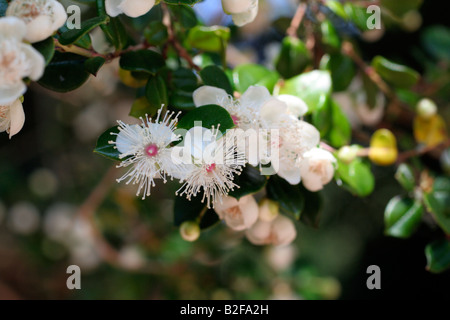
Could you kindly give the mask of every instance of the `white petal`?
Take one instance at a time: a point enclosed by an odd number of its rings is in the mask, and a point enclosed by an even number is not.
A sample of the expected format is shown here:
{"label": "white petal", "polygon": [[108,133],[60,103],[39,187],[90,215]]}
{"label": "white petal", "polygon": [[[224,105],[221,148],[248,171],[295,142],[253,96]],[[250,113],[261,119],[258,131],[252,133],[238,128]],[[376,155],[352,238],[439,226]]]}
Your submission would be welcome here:
{"label": "white petal", "polygon": [[40,79],[44,73],[45,63],[44,57],[35,49],[30,45],[26,44],[21,44],[20,48],[26,55],[32,68],[30,74],[27,75],[30,79],[36,81]]}
{"label": "white petal", "polygon": [[134,18],[141,16],[145,14],[151,10],[155,3],[155,0],[124,0],[119,6],[122,11],[128,16]]}
{"label": "white petal", "polygon": [[10,130],[10,138],[21,130],[24,124],[25,120],[25,116],[22,104],[20,101],[21,100],[17,100],[11,105],[10,110],[10,114],[11,122],[9,132]]}
{"label": "white petal", "polygon": [[112,17],[115,17],[123,13],[123,12],[119,6],[124,1],[122,0],[106,0],[105,3],[105,8],[108,15]]}
{"label": "white petal", "polygon": [[63,5],[57,1],[54,1],[53,8],[53,32],[54,32],[61,27],[66,23],[68,17],[65,9]]}
{"label": "white petal", "polygon": [[254,21],[258,13],[258,6],[254,6],[256,7],[253,7],[248,11],[241,13],[233,14],[232,17],[233,21],[235,25],[240,27],[245,25]]}
{"label": "white petal", "polygon": [[296,185],[300,183],[301,179],[300,170],[299,168],[291,167],[291,168],[281,165],[277,175],[284,179],[292,185]]}
{"label": "white petal", "polygon": [[311,149],[316,147],[320,142],[320,132],[312,125],[304,121],[298,121],[298,124],[300,128],[301,135],[300,140],[299,138],[301,144],[307,149]]}
{"label": "white petal", "polygon": [[295,226],[292,220],[280,214],[272,223],[272,232],[275,236],[274,245],[287,245],[291,243],[295,239],[297,234]]}
{"label": "white petal", "polygon": [[243,94],[239,100],[242,106],[245,107],[251,107],[257,109],[255,110],[259,110],[264,103],[272,98],[272,97],[270,93],[266,87],[260,86],[250,86]]}
{"label": "white petal", "polygon": [[293,115],[298,118],[302,116],[308,111],[308,107],[305,102],[301,99],[295,96],[291,95],[281,95],[276,97],[278,99],[286,103],[289,113]]}
{"label": "white petal", "polygon": [[53,24],[51,17],[44,15],[40,15],[28,23],[27,24],[27,31],[25,39],[31,43],[39,42],[46,39],[54,33]]}
{"label": "white petal", "polygon": [[254,5],[255,1],[256,0],[222,0],[222,6],[225,13],[230,14],[241,13],[249,11]]}
{"label": "white petal", "polygon": [[274,123],[279,119],[281,115],[285,114],[287,110],[287,105],[283,102],[277,99],[273,98],[263,104],[260,111],[260,115],[261,119],[270,123]]}
{"label": "white petal", "polygon": [[6,87],[0,87],[0,105],[10,105],[24,93],[25,93],[27,86],[21,81],[17,83]]}
{"label": "white petal", "polygon": [[193,96],[194,104],[198,107],[206,105],[215,104],[219,104],[220,102],[228,97],[228,95],[226,91],[222,89],[210,86],[202,86],[194,91]]}
{"label": "white petal", "polygon": [[222,202],[218,201],[215,203],[214,208],[214,209],[222,220],[225,215],[225,211],[232,207],[238,206],[238,201],[236,198],[229,196],[222,198]]}
{"label": "white petal", "polygon": [[118,151],[122,154],[127,154],[130,152],[132,152],[132,148],[136,145],[136,143],[140,141],[142,135],[141,134],[142,130],[143,130],[141,126],[134,124],[136,125],[131,125],[124,129],[128,131],[126,135],[123,130],[117,135],[116,140],[116,146]]}
{"label": "white petal", "polygon": [[[16,17],[12,16],[8,16],[9,17],[2,17],[0,20],[0,37],[4,37],[13,38],[17,39],[18,41],[22,41],[26,33],[26,26],[24,22],[20,19]],[[7,14],[8,15],[8,11]]]}

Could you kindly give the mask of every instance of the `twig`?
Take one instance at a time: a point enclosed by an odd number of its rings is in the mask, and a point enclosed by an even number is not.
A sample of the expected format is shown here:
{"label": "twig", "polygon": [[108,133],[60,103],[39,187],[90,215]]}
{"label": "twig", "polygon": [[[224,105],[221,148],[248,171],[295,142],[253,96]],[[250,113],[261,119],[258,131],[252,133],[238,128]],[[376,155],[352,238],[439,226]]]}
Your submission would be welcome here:
{"label": "twig", "polygon": [[447,140],[437,145],[424,147],[419,149],[410,150],[402,153],[398,156],[397,160],[397,164],[400,164],[413,157],[420,156],[435,150],[440,149],[444,149],[450,147],[450,139],[447,139]]}
{"label": "twig", "polygon": [[171,19],[170,12],[166,3],[162,2],[160,3],[164,13],[163,16],[163,24],[167,27],[168,33],[168,41],[177,52],[181,58],[187,61],[187,62],[191,68],[197,71],[199,71],[202,69],[194,63],[191,57],[187,51],[179,42],[175,35],[175,33]]}
{"label": "twig", "polygon": [[152,274],[160,274],[164,271],[161,265],[148,261],[142,268],[136,269],[131,269],[121,263],[119,252],[108,243],[103,236],[102,232],[97,228],[94,216],[95,212],[104,200],[114,182],[116,171],[113,165],[105,174],[99,183],[84,202],[78,209],[78,216],[87,222],[89,226],[97,249],[98,249],[99,253],[103,260],[116,267],[121,269],[125,269],[131,271],[137,271]]}
{"label": "twig", "polygon": [[293,18],[289,27],[286,32],[288,36],[292,37],[297,38],[297,32],[300,26],[306,12],[307,6],[305,3],[300,3]]}

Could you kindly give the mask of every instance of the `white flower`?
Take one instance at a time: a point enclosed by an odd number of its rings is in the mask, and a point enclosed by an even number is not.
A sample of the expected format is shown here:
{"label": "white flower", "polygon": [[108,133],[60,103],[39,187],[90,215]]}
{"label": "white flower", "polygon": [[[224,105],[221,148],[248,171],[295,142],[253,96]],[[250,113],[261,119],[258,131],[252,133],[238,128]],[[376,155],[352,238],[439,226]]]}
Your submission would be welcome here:
{"label": "white flower", "polygon": [[322,189],[324,185],[330,182],[334,175],[334,164],[336,160],[333,155],[329,152],[325,150],[319,148],[315,148],[305,153],[303,159],[299,162],[299,166],[303,184],[307,189],[314,192]]}
{"label": "white flower", "polygon": [[25,119],[25,115],[23,109],[22,102],[18,99],[8,106],[0,106],[0,133],[5,131],[9,134],[10,138],[21,130],[24,124]]}
{"label": "white flower", "polygon": [[28,44],[22,43],[22,40],[26,32],[26,27],[24,22],[17,18],[13,17],[4,17],[0,19],[0,105],[10,105],[26,91],[26,86],[22,79],[27,77],[33,80],[38,80],[43,74],[45,62],[41,54]]}
{"label": "white flower", "polygon": [[179,140],[179,137],[173,133],[177,121],[177,116],[172,119],[173,113],[166,113],[160,122],[160,118],[162,109],[160,109],[154,123],[150,118],[141,119],[142,125],[128,125],[118,120],[120,133],[112,133],[117,136],[115,141],[110,141],[117,149],[120,153],[120,158],[124,159],[118,167],[131,167],[127,173],[117,180],[119,182],[126,180],[128,185],[131,182],[138,185],[137,196],[143,191],[143,199],[151,194],[151,187],[155,185],[154,178],[162,178],[166,183],[166,175],[172,176],[179,170],[176,164],[172,161],[170,144],[175,141]]}
{"label": "white flower", "polygon": [[107,14],[112,17],[115,17],[123,13],[128,16],[134,18],[141,16],[145,14],[150,11],[155,4],[155,0],[105,0],[105,6]]}
{"label": "white flower", "polygon": [[222,5],[224,12],[232,15],[233,22],[238,26],[242,26],[251,22],[256,18],[258,11],[258,0],[222,0]]}
{"label": "white flower", "polygon": [[247,229],[253,225],[257,221],[258,217],[258,205],[252,195],[248,195],[243,197],[238,200],[235,198],[228,196],[223,198],[222,203],[215,203],[215,210],[218,215],[220,219],[224,220],[227,225],[234,230],[239,231]]}
{"label": "white flower", "polygon": [[14,16],[20,19],[26,23],[26,32],[25,39],[32,43],[41,41],[47,38],[57,31],[61,27],[64,25],[67,19],[67,14],[62,4],[55,0],[13,0],[9,5],[5,16]]}
{"label": "white flower", "polygon": [[250,228],[246,232],[247,239],[251,242],[256,245],[265,245],[269,244],[278,245],[288,245],[295,239],[297,234],[295,226],[291,219],[288,218],[283,215],[279,215],[271,221],[267,221],[259,220]]}
{"label": "white flower", "polygon": [[[222,197],[226,195],[237,186],[233,181],[235,174],[240,175],[243,166],[246,164],[244,153],[237,148],[238,133],[234,130],[228,130],[226,135],[216,140],[220,131],[214,128],[211,130],[206,129],[202,131],[209,139],[198,138],[195,133],[193,141],[188,142],[192,144],[186,150],[190,152],[190,156],[193,160],[193,164],[183,166],[184,173],[180,180],[185,184],[175,193],[181,196],[185,194],[186,198],[190,200],[192,196],[196,196],[203,190],[202,202],[206,200],[208,208],[218,202],[222,202]],[[190,136],[198,127],[193,127],[186,136]]]}
{"label": "white flower", "polygon": [[291,95],[284,94],[276,97],[278,100],[282,101],[287,104],[288,109],[288,113],[296,117],[297,118],[301,117],[308,111],[308,107],[305,102],[301,99],[295,96]]}

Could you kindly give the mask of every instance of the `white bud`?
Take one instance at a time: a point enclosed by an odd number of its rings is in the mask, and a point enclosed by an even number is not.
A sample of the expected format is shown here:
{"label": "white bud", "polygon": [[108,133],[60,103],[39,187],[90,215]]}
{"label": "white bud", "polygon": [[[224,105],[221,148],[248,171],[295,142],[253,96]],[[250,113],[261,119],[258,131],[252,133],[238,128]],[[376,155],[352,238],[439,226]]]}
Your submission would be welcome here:
{"label": "white bud", "polygon": [[180,227],[180,233],[183,239],[187,241],[193,242],[199,238],[201,232],[198,223],[191,221],[185,221]]}
{"label": "white bud", "polygon": [[419,116],[425,119],[429,119],[434,116],[437,112],[437,106],[432,100],[425,98],[421,100],[420,100],[417,105],[417,112]]}
{"label": "white bud", "polygon": [[248,195],[243,197],[238,200],[232,197],[226,197],[222,199],[222,203],[218,202],[215,203],[214,208],[220,219],[224,220],[227,225],[234,230],[239,231],[247,229],[253,225],[256,221],[258,217],[258,206],[255,200],[252,195]]}
{"label": "white bud", "polygon": [[319,148],[315,148],[305,153],[299,164],[303,185],[309,190],[314,192],[322,189],[324,185],[330,182],[334,175],[334,166],[333,164],[336,160],[331,153],[325,150]]}

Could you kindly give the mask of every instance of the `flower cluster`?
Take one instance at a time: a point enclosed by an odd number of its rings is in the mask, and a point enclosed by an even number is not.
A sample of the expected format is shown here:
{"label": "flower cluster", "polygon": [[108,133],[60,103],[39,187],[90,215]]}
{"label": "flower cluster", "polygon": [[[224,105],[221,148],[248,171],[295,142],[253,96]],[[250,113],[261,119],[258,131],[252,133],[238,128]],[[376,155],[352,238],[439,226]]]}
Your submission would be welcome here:
{"label": "flower cluster", "polygon": [[26,85],[22,79],[28,78],[32,80],[38,80],[43,74],[45,63],[43,56],[29,44],[22,42],[27,34],[27,27],[25,22],[16,17],[10,16],[0,18],[0,132],[5,131],[10,134],[10,137],[20,131],[24,123],[25,118],[22,105],[20,98],[26,90]]}
{"label": "flower cluster", "polygon": [[[202,86],[194,92],[194,102],[197,107],[212,104],[220,105],[229,112],[237,128],[241,129],[247,133],[246,138],[245,151],[248,161],[252,165],[262,165],[272,164],[273,170],[281,177],[293,185],[299,184],[302,180],[305,187],[312,191],[318,191],[326,184],[330,182],[334,174],[334,165],[335,159],[331,153],[318,147],[320,140],[320,133],[315,127],[304,121],[298,119],[307,112],[307,107],[303,101],[297,97],[285,95],[274,98],[264,86],[252,86],[238,99],[234,99],[222,89],[209,86]],[[257,139],[252,141],[252,136]]]}

